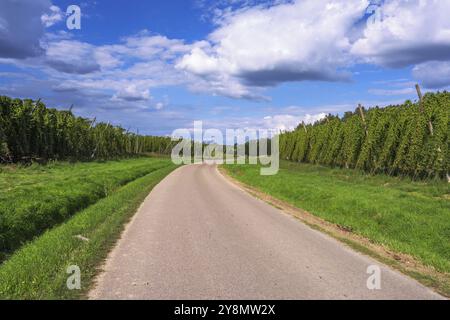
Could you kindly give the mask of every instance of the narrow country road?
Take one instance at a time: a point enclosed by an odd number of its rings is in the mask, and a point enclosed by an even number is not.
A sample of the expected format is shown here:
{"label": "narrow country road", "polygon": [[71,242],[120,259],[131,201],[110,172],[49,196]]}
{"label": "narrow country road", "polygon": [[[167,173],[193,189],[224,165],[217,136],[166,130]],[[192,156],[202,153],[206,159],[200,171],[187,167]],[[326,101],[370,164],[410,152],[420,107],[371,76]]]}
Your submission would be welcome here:
{"label": "narrow country road", "polygon": [[380,264],[370,258],[355,252],[329,237],[306,226],[296,219],[249,195],[222,177],[215,166],[202,165],[181,166],[154,189],[127,228],[118,244],[105,263],[104,272],[98,277],[96,286],[90,293],[90,299],[320,299],[437,299],[441,297],[413,280],[386,267],[381,266],[381,290],[368,290],[366,283],[370,275],[366,273],[369,266]]}

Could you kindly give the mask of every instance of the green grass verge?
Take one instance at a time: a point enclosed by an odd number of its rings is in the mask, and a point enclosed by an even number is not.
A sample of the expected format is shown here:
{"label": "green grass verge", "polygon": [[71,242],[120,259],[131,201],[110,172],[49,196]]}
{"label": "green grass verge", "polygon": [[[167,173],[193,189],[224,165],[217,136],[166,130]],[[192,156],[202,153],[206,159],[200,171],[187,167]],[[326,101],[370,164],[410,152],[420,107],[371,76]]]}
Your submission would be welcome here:
{"label": "green grass verge", "polygon": [[112,193],[115,189],[149,173],[169,165],[170,161],[166,159],[146,158],[145,157],[118,161],[83,163],[57,163],[44,166],[35,165],[30,167],[0,166],[0,262],[6,259],[8,255],[28,241],[41,234],[46,230],[66,220],[74,214]]}
{"label": "green grass verge", "polygon": [[450,188],[448,183],[441,181],[416,182],[409,179],[389,177],[384,175],[370,176],[354,170],[334,169],[319,166],[283,161],[278,176],[260,176],[259,166],[241,165],[229,165],[223,166],[231,176],[272,196],[311,213],[332,223],[342,226],[356,234],[362,235],[375,243],[384,245],[394,251],[411,255],[426,265],[434,267],[438,272],[450,273],[450,201],[449,196]]}
{"label": "green grass verge", "polygon": [[[83,298],[90,288],[93,279],[96,274],[99,263],[105,259],[109,250],[114,244],[123,229],[124,225],[134,214],[142,202],[155,185],[176,168],[174,164],[169,164],[122,187],[112,194],[93,205],[75,215],[65,223],[47,232],[15,253],[10,259],[0,266],[0,299],[72,299]],[[77,265],[81,270],[82,291],[72,291],[67,289],[66,282],[69,275],[65,272],[70,265]],[[77,235],[85,236],[89,241],[78,240]]]}

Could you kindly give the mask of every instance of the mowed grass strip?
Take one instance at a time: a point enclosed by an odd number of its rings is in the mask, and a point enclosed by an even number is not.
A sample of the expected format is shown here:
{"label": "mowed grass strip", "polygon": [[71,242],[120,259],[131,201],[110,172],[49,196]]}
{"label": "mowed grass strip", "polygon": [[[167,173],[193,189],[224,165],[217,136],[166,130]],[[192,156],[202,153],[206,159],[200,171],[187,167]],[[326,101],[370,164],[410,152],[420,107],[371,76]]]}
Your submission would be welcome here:
{"label": "mowed grass strip", "polygon": [[450,185],[443,181],[415,182],[410,179],[389,177],[384,175],[370,176],[354,170],[334,169],[319,166],[283,161],[278,176],[260,176],[259,166],[241,165],[229,165],[224,167],[234,178],[246,184],[328,221],[369,239],[378,244],[384,245],[394,251],[411,255],[427,265],[434,267],[438,272],[450,273]]}
{"label": "mowed grass strip", "polygon": [[[130,183],[119,189],[109,196],[77,214],[65,223],[47,232],[37,239],[21,248],[7,261],[0,268],[0,299],[71,299],[84,298],[91,286],[92,281],[98,270],[98,266],[106,257],[109,250],[113,246],[124,227],[125,223],[132,217],[149,192],[164,178],[175,169],[176,165],[170,164]],[[81,290],[68,290],[66,283],[68,278],[67,267],[77,265],[81,271]]]}
{"label": "mowed grass strip", "polygon": [[13,166],[0,166],[0,262],[6,259],[8,255],[28,241],[41,234],[46,230],[66,220],[76,212],[81,210],[112,193],[115,189],[151,172],[170,165],[170,160],[144,157],[117,161],[85,163],[57,163],[45,166],[34,166],[26,168]]}

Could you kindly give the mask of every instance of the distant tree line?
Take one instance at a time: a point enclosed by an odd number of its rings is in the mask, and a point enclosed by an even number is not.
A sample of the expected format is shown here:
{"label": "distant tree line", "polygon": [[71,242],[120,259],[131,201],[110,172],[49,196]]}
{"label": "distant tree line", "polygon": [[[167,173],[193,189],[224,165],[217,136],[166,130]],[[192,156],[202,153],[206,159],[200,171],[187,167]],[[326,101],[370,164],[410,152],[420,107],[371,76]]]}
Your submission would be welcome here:
{"label": "distant tree line", "polygon": [[280,137],[280,155],[284,159],[300,162],[318,164],[336,167],[353,168],[373,173],[383,173],[391,175],[406,175],[416,178],[448,177],[450,162],[449,140],[450,132],[450,92],[427,93],[423,98],[418,87],[420,99],[417,103],[406,101],[403,105],[391,106],[384,108],[377,107],[367,110],[360,106],[353,112],[348,112],[342,117],[330,115],[324,119],[311,125],[300,124],[294,131],[282,133]]}
{"label": "distant tree line", "polygon": [[144,136],[129,132],[123,128],[105,123],[97,123],[93,120],[75,116],[71,111],[64,111],[48,108],[40,101],[14,99],[4,96],[0,96],[0,163],[8,163],[47,160],[103,160],[136,155],[143,153],[150,153],[169,154],[176,142],[172,142],[170,137],[162,137]]}

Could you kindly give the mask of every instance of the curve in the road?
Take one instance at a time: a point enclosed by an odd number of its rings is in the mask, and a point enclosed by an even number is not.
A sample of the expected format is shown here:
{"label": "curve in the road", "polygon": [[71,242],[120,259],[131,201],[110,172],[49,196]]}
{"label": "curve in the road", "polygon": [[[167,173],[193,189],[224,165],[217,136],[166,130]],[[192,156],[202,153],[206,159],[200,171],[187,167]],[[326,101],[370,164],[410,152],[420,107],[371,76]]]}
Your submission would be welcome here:
{"label": "curve in the road", "polygon": [[[90,295],[92,299],[317,299],[441,299],[439,295],[415,281],[365,256],[355,252],[337,241],[303,224],[298,220],[251,196],[222,177],[215,166],[205,165],[183,166],[172,173],[153,190],[126,229],[120,241],[107,260],[104,269]],[[377,264],[381,269],[381,290],[369,290],[367,286],[367,268]]]}

